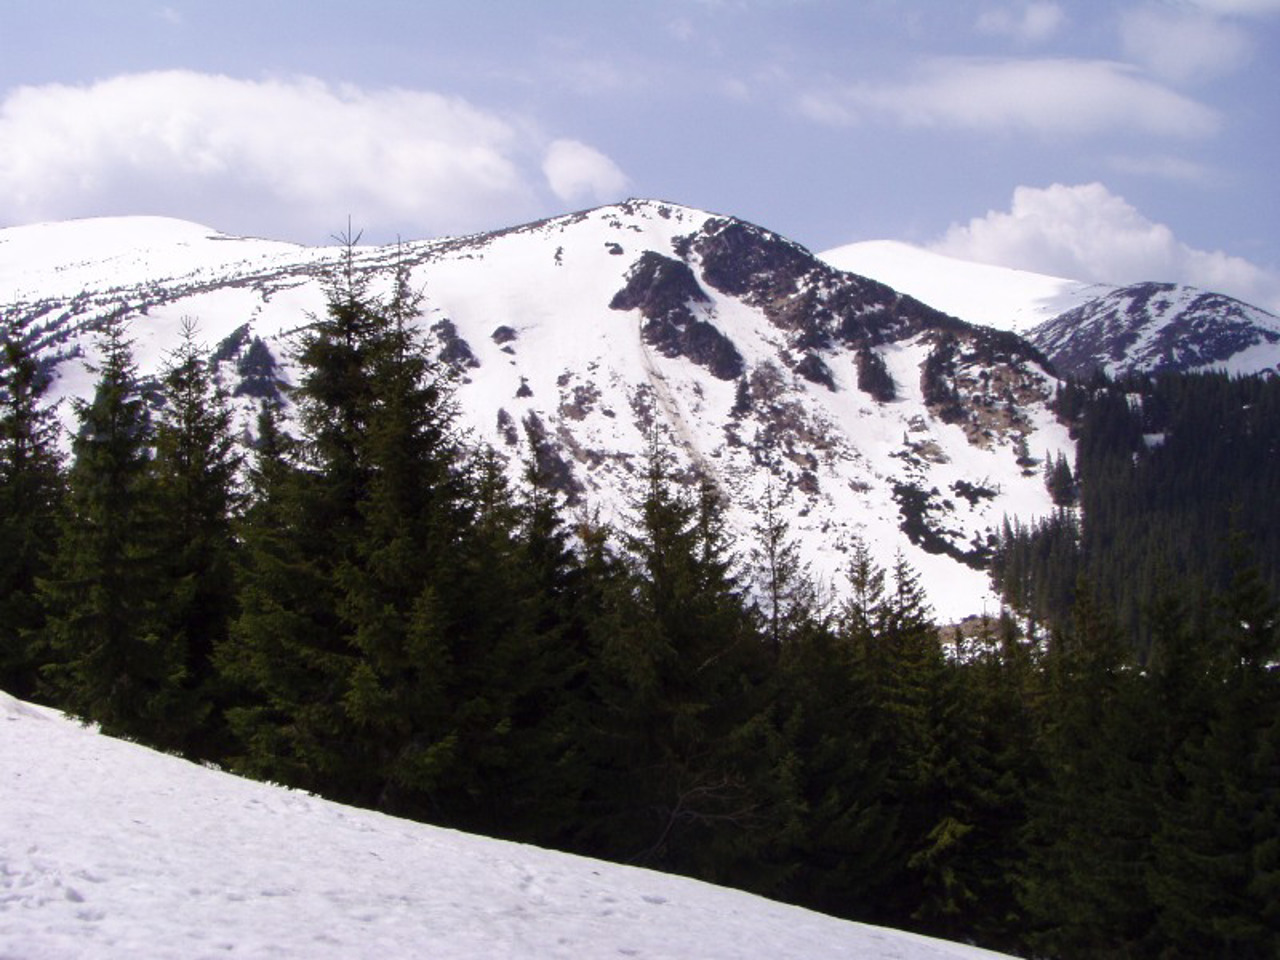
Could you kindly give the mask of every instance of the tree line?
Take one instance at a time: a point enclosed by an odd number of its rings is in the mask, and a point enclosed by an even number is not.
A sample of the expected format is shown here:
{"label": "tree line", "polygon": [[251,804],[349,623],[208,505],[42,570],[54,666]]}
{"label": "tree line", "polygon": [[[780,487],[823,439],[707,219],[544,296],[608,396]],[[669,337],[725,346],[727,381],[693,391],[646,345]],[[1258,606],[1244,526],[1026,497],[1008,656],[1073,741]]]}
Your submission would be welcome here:
{"label": "tree line", "polygon": [[1100,375],[1086,382],[1061,385],[1054,405],[1077,441],[1074,470],[1061,458],[1046,465],[1046,482],[1060,511],[1035,524],[1006,523],[999,535],[992,573],[1007,602],[1033,625],[1049,626],[1070,621],[1078,582],[1087,581],[1114,611],[1143,661],[1151,644],[1148,610],[1162,592],[1175,590],[1195,596],[1197,606],[1227,588],[1244,552],[1256,564],[1271,591],[1280,590],[1280,405],[1280,378],[1206,373],[1132,376],[1115,383]]}
{"label": "tree line", "polygon": [[265,401],[251,449],[236,441],[227,399],[193,327],[165,367],[154,404],[138,375],[123,319],[108,323],[101,336],[95,394],[75,407],[78,426],[64,462],[42,372],[20,327],[7,328],[0,385],[0,518],[3,540],[0,682],[9,693],[53,704],[116,735],[340,800],[423,821],[696,876],[848,917],[1045,957],[1275,957],[1280,927],[1280,685],[1275,591],[1246,563],[1210,603],[1188,607],[1170,592],[1145,617],[1149,654],[1139,661],[1131,636],[1096,589],[1077,589],[1070,616],[1030,635],[1011,617],[942,638],[916,575],[901,558],[886,570],[854,543],[845,587],[833,597],[812,582],[781,517],[780,492],[767,491],[753,535],[738,543],[724,529],[719,494],[709,482],[683,483],[669,451],[655,441],[639,465],[645,483],[623,527],[567,518],[559,498],[532,461],[521,483],[508,483],[503,463],[460,433],[448,372],[432,361],[416,324],[421,307],[402,270],[381,296],[350,259],[328,280],[328,307],[300,336],[292,423]]}

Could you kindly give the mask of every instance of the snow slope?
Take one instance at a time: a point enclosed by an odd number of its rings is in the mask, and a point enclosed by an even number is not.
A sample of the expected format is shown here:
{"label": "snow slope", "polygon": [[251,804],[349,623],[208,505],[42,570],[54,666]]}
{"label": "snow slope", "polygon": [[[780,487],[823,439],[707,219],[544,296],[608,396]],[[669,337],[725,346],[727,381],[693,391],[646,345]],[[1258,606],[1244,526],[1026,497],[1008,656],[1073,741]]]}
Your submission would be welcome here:
{"label": "snow slope", "polygon": [[978,960],[998,956],[987,951],[835,919],[699,882],[434,828],[342,806],[284,789],[241,779],[100,735],[48,710],[0,695],[0,958],[28,960],[135,958],[187,960],[225,956],[306,960],[429,957],[435,960],[604,957],[795,960],[856,957],[865,960]]}
{"label": "snow slope", "polygon": [[[959,350],[951,377],[963,417],[946,419],[922,393],[922,373],[945,335],[934,321],[906,329],[921,314],[891,290],[838,272],[784,239],[749,224],[674,204],[638,200],[485,235],[356,249],[354,265],[384,287],[397,259],[410,266],[412,286],[424,292],[422,324],[438,344],[467,356],[457,396],[463,420],[476,439],[493,445],[517,475],[534,443],[560,467],[577,509],[598,510],[601,520],[625,525],[641,488],[647,437],[655,427],[674,444],[683,465],[696,464],[713,479],[729,503],[728,525],[746,544],[767,488],[783,495],[782,511],[813,574],[837,593],[844,589],[850,544],[860,538],[886,568],[900,551],[923,580],[936,614],[947,621],[997,608],[986,573],[954,555],[976,549],[1006,515],[1028,522],[1054,509],[1034,461],[1047,453],[1072,455],[1073,443],[1044,407],[1054,383],[1017,345],[994,346],[986,334],[951,331]],[[337,246],[306,248],[260,240],[227,238],[197,225],[155,218],[116,218],[0,230],[0,313],[27,316],[46,350],[62,356],[55,395],[87,398],[93,389],[94,327],[116,312],[128,315],[140,372],[153,376],[178,342],[183,319],[195,318],[202,340],[214,347],[242,330],[265,341],[281,361],[290,356],[295,332],[326,306],[320,275],[344,255]],[[656,320],[640,307],[615,308],[615,298],[631,285],[648,256],[684,278],[692,296]],[[671,350],[645,332],[667,322],[669,347],[693,326],[738,356],[740,371],[726,376],[691,349]],[[904,496],[926,499],[927,520],[950,555],[905,534]],[[873,353],[893,375],[897,395],[878,401],[860,386],[862,362]],[[856,342],[860,325],[899,315],[902,325]],[[717,245],[740,244],[708,270]],[[749,411],[737,409],[744,387],[753,395]],[[252,423],[252,402],[241,399],[241,415]],[[237,356],[224,365],[234,379]]]}
{"label": "snow slope", "polygon": [[1113,287],[958,259],[899,241],[867,241],[844,245],[818,255],[836,268],[875,279],[949,314],[973,323],[1024,333],[1039,324],[1110,291]]}

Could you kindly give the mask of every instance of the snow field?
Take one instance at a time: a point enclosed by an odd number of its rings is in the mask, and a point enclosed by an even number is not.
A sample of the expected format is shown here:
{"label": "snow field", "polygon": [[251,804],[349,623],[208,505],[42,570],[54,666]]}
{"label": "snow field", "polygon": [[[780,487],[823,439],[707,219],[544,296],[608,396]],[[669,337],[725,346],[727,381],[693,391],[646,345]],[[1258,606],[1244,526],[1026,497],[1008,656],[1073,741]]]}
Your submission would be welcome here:
{"label": "snow field", "polygon": [[226,956],[309,960],[428,957],[438,960],[496,960],[500,958],[668,958],[792,960],[857,957],[861,960],[971,960],[998,956],[988,951],[840,920],[695,881],[450,831],[335,804],[304,794],[242,779],[101,735],[48,710],[0,694],[0,907],[0,958],[105,960],[123,957],[187,960]]}

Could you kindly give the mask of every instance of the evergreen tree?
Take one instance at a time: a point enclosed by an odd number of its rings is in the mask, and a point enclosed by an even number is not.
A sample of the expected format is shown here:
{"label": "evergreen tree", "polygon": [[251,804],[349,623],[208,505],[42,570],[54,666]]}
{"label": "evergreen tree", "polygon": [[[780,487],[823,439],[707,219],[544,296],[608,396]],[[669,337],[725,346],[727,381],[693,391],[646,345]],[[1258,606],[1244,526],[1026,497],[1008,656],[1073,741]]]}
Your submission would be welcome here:
{"label": "evergreen tree", "polygon": [[44,617],[36,581],[47,575],[64,485],[58,441],[59,428],[53,409],[43,402],[50,381],[32,350],[28,332],[19,320],[12,320],[5,328],[0,348],[0,543],[5,544],[0,560],[0,689],[27,700],[38,693],[38,668],[43,658],[39,640]]}
{"label": "evergreen tree", "polygon": [[41,589],[49,611],[46,632],[55,663],[48,672],[58,704],[78,716],[101,723],[104,731],[171,748],[180,748],[197,715],[185,686],[187,654],[180,641],[167,634],[162,609],[168,586],[160,553],[162,516],[151,466],[153,432],[150,415],[143,400],[123,320],[116,318],[109,323],[100,340],[101,361],[93,400],[77,404],[79,430],[73,442],[73,464],[69,475],[68,510],[61,527],[54,567]]}
{"label": "evergreen tree", "polygon": [[1150,879],[1162,942],[1187,955],[1212,955],[1251,958],[1273,957],[1280,938],[1280,919],[1274,897],[1277,881],[1276,828],[1280,812],[1277,731],[1280,727],[1280,683],[1273,667],[1280,650],[1280,629],[1276,605],[1255,567],[1245,565],[1221,600],[1209,638],[1181,658],[1182,676],[1171,677],[1192,694],[1184,708],[1191,714],[1173,751],[1171,768],[1165,779]]}
{"label": "evergreen tree", "polygon": [[790,753],[797,798],[795,812],[799,834],[790,844],[794,873],[784,892],[799,902],[841,916],[870,919],[880,916],[883,892],[898,880],[904,855],[900,831],[901,809],[890,800],[888,785],[894,760],[886,750],[884,716],[875,698],[871,659],[883,599],[884,571],[875,564],[864,542],[854,542],[850,568],[851,596],[836,623],[812,618],[781,648],[776,699],[780,722]]}
{"label": "evergreen tree", "polygon": [[1127,956],[1140,947],[1155,918],[1144,884],[1150,863],[1152,737],[1142,683],[1116,626],[1082,584],[1074,629],[1056,636],[1047,654],[1045,692],[1039,706],[1039,746],[1047,774],[1030,800],[1025,839],[1027,854],[1020,883],[1020,897],[1032,926],[1028,937],[1036,949],[1064,956]]}
{"label": "evergreen tree", "polygon": [[169,582],[161,612],[165,632],[175,646],[185,651],[185,685],[201,714],[185,750],[190,754],[212,759],[228,749],[221,729],[223,701],[213,666],[213,651],[225,642],[236,608],[236,546],[232,525],[238,507],[237,476],[241,461],[232,433],[231,414],[222,391],[211,375],[207,353],[197,343],[195,321],[183,320],[182,343],[168,362],[161,381],[165,404],[157,426],[154,468],[158,506],[165,521],[159,546]]}
{"label": "evergreen tree", "polygon": [[235,763],[246,772],[317,791],[351,802],[368,802],[380,758],[353,748],[349,715],[360,707],[351,690],[362,655],[343,616],[343,591],[337,571],[354,562],[364,524],[361,505],[368,497],[371,479],[368,432],[375,401],[372,373],[377,329],[383,321],[365,275],[355,266],[354,239],[350,236],[340,269],[326,278],[327,308],[303,334],[295,359],[303,372],[294,396],[301,438],[281,445],[277,430],[259,453],[257,473],[266,498],[246,516],[246,559],[241,582],[241,608],[219,660],[223,671],[245,702],[227,715],[242,749]]}
{"label": "evergreen tree", "polygon": [[608,625],[595,675],[603,720],[594,746],[592,777],[598,779],[604,813],[596,825],[598,849],[623,858],[707,877],[716,875],[713,852],[727,837],[759,826],[763,803],[753,791],[752,765],[760,758],[740,754],[743,728],[756,714],[763,653],[734,584],[728,550],[711,490],[696,500],[675,485],[668,453],[654,444],[650,452],[645,490],[634,531],[625,537],[631,575],[617,583],[607,601]]}
{"label": "evergreen tree", "polygon": [[805,627],[810,618],[816,615],[819,600],[806,565],[801,561],[798,545],[788,535],[788,525],[780,510],[782,505],[770,474],[766,487],[760,516],[754,527],[755,540],[751,550],[751,563],[759,595],[765,639],[775,659],[779,658],[789,636]]}

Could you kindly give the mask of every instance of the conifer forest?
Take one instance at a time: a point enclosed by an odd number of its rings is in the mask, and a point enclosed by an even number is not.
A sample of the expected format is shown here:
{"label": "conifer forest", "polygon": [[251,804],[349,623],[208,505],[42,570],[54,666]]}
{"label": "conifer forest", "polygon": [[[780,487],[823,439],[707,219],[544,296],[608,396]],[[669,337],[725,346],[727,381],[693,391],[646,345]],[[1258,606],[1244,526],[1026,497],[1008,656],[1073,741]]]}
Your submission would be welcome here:
{"label": "conifer forest", "polygon": [[75,408],[75,434],[66,443],[45,394],[49,380],[21,328],[6,327],[0,380],[0,688],[102,725],[102,731],[235,771],[398,816],[697,877],[835,914],[1041,958],[1277,958],[1280,942],[1280,380],[1204,374],[1065,384],[1056,407],[1077,438],[1078,460],[1043,464],[1059,513],[1031,529],[1007,523],[994,542],[991,573],[1007,605],[1003,615],[959,629],[934,623],[917,575],[903,560],[884,570],[856,546],[843,585],[816,585],[767,497],[752,537],[733,539],[721,523],[717,489],[682,475],[657,436],[643,462],[644,489],[622,530],[568,511],[532,459],[520,484],[458,429],[449,378],[420,346],[417,299],[403,280],[379,296],[350,268],[329,278],[328,307],[297,338],[292,417],[264,399],[252,444],[242,443],[195,321],[158,382],[140,379],[123,317],[102,330],[94,393]]}

